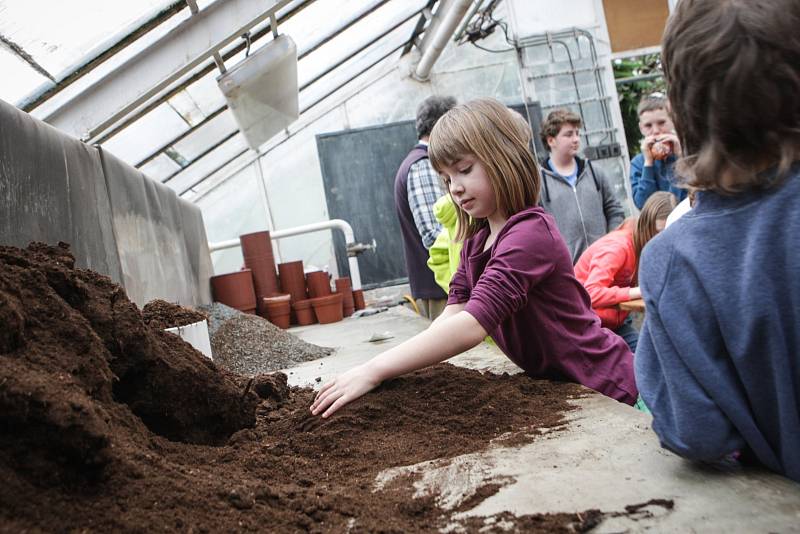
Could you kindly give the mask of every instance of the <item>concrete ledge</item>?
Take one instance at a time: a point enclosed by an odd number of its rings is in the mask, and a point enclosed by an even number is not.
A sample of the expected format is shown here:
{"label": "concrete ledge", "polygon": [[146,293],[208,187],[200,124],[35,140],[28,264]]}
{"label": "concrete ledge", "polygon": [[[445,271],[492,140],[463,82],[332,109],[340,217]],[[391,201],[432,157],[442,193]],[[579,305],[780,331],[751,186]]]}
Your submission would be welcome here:
{"label": "concrete ledge", "polygon": [[[418,473],[417,492],[439,494],[439,504],[445,509],[453,509],[487,483],[501,483],[502,489],[460,516],[489,516],[506,510],[516,515],[541,513],[578,512],[594,508],[607,512],[623,512],[626,505],[643,503],[652,499],[672,499],[676,506],[671,510],[652,505],[641,513],[606,518],[593,532],[638,532],[648,530],[660,532],[800,532],[800,485],[761,469],[748,469],[733,473],[718,472],[684,460],[661,448],[650,426],[650,416],[587,389],[587,397],[573,401],[578,409],[570,414],[566,426],[521,447],[502,447],[502,441],[483,452],[386,470],[376,479],[376,487],[402,473]],[[287,370],[290,384],[320,386],[323,382],[422,331],[430,322],[398,306],[375,316],[346,319],[339,323],[292,329],[292,333],[311,343],[339,347],[334,355]],[[475,369],[514,373],[521,371],[495,347],[484,343],[449,362]],[[392,338],[376,344],[367,341],[373,333],[392,333]]]}

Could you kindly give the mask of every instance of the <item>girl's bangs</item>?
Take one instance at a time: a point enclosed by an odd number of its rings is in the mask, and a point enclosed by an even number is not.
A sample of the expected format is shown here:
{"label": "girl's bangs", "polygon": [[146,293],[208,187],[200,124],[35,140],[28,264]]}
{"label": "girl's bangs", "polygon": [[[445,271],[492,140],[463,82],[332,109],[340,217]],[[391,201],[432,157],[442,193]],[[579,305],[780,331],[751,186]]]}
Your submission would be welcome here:
{"label": "girl's bangs", "polygon": [[450,118],[445,116],[438,121],[431,133],[428,151],[429,158],[432,165],[438,172],[442,172],[443,167],[452,165],[460,159],[471,152],[465,141],[463,134],[454,122],[456,121],[446,120]]}

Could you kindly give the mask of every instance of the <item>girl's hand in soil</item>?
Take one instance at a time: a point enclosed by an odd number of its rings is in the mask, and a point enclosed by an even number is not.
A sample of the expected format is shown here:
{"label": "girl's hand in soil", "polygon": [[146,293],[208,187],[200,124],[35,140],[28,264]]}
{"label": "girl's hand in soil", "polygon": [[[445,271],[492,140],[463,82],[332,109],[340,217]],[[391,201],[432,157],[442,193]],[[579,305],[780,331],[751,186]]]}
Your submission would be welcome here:
{"label": "girl's hand in soil", "polygon": [[318,393],[311,407],[312,414],[327,417],[346,404],[372,390],[381,382],[442,361],[477,345],[488,335],[478,321],[459,305],[448,305],[440,318],[436,320],[429,328],[400,344],[380,354],[369,361],[350,370],[324,385]]}
{"label": "girl's hand in soil", "polygon": [[322,417],[326,418],[346,404],[358,398],[373,389],[380,384],[380,380],[372,375],[366,365],[360,365],[335,378],[323,386],[317,394],[311,408],[312,415],[317,415],[322,412]]}

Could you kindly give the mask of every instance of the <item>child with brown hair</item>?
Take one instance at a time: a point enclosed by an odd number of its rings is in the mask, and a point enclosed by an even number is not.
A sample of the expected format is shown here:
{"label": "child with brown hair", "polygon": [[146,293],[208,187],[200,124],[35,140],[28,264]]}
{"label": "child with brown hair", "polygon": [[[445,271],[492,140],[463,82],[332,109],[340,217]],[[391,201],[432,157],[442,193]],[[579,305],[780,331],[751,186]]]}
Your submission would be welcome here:
{"label": "child with brown hair", "polygon": [[310,410],[327,417],[342,406],[369,391],[385,380],[441,361],[474,347],[489,334],[504,353],[530,375],[577,382],[630,405],[638,399],[632,371],[632,355],[622,339],[603,327],[591,309],[589,296],[573,274],[571,257],[551,217],[538,204],[540,176],[526,138],[505,106],[493,99],[479,99],[454,108],[437,121],[430,136],[429,155],[434,168],[442,175],[457,208],[458,228],[456,239],[464,240],[460,264],[450,284],[448,304],[441,316],[420,334],[335,378],[321,388]]}
{"label": "child with brown hair", "polygon": [[591,299],[593,308],[601,320],[603,326],[612,330],[626,341],[631,350],[635,352],[639,333],[634,327],[627,311],[620,310],[617,305],[623,302],[641,298],[641,291],[637,284],[639,260],[644,246],[664,228],[668,217],[677,204],[675,196],[667,192],[656,192],[648,199],[638,217],[626,220],[619,228],[596,241],[581,256],[575,267],[575,276],[585,287]]}
{"label": "child with brown hair", "polygon": [[543,194],[540,203],[554,218],[569,250],[574,264],[587,248],[598,239],[618,226],[624,219],[624,210],[615,196],[609,180],[603,171],[589,160],[578,156],[581,146],[580,129],[582,125],[581,117],[568,109],[557,109],[548,114],[541,127],[541,139],[549,154],[541,162]]}
{"label": "child with brown hair", "polygon": [[800,281],[800,97],[800,2],[793,0],[682,0],[669,20],[663,42],[663,57],[673,117],[685,153],[676,169],[697,192],[693,208],[648,244],[642,257],[639,275],[647,312],[636,355],[636,376],[641,395],[654,416],[653,427],[663,446],[687,458],[705,461],[736,458],[755,459],[766,467],[800,482]]}
{"label": "child with brown hair", "polygon": [[641,99],[637,109],[639,120],[639,129],[643,136],[641,143],[641,152],[631,160],[630,173],[632,199],[637,209],[642,209],[644,204],[651,195],[658,191],[668,191],[675,195],[679,201],[686,197],[687,191],[680,187],[674,175],[674,165],[676,160],[682,153],[681,143],[675,132],[675,128],[669,114],[669,105],[667,99],[658,92]]}

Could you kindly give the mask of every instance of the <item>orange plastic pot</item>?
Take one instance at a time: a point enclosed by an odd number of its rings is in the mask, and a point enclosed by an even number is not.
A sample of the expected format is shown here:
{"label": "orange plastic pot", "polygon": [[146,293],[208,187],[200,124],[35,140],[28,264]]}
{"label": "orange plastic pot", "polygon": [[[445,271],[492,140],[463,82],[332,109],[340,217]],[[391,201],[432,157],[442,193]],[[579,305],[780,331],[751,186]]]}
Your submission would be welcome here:
{"label": "orange plastic pot", "polygon": [[300,301],[294,302],[292,306],[296,319],[297,324],[301,326],[311,325],[316,322],[316,319],[312,303],[310,299],[306,299]]}
{"label": "orange plastic pot", "polygon": [[280,328],[287,329],[290,324],[290,294],[283,294],[270,297],[263,297],[261,300],[264,311],[265,310],[268,320]]}
{"label": "orange plastic pot", "polygon": [[[301,261],[295,261],[278,264],[278,268],[280,281],[281,292],[291,294],[291,303],[307,299],[303,262]],[[292,309],[292,322],[297,323],[294,311]]]}
{"label": "orange plastic pot", "polygon": [[341,293],[334,293],[330,295],[310,299],[318,322],[321,324],[325,324],[337,322],[343,320],[342,297]]}
{"label": "orange plastic pot", "polygon": [[353,290],[353,296],[355,308],[357,310],[365,309],[366,305],[365,304],[364,294],[362,289],[357,290]]}
{"label": "orange plastic pot", "polygon": [[212,289],[215,300],[246,313],[255,313],[256,305],[256,299],[251,269],[243,269],[243,270],[235,272],[213,276],[211,278]]}
{"label": "orange plastic pot", "polygon": [[331,294],[331,287],[328,273],[321,271],[313,271],[306,274],[306,285],[308,289],[309,297],[313,299]]}
{"label": "orange plastic pot", "polygon": [[351,283],[351,279],[348,277],[339,277],[335,281],[336,292],[343,294],[343,315],[346,317],[351,315],[355,312],[355,307]]}
{"label": "orange plastic pot", "polygon": [[279,291],[270,235],[268,231],[240,235],[240,240],[245,266],[252,270],[255,291],[257,298],[259,315],[265,316],[265,311],[262,307],[261,298],[271,296]]}

